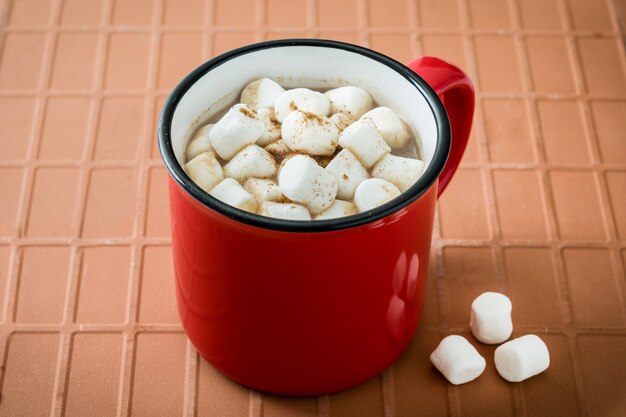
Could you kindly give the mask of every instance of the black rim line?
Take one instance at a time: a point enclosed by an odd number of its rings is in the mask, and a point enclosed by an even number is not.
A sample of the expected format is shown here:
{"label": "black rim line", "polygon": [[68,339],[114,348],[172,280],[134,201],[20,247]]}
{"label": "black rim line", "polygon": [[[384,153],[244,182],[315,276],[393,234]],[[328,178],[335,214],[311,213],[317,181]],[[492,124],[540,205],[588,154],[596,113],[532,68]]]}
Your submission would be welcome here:
{"label": "black rim line", "polygon": [[[266,229],[293,232],[321,232],[346,229],[370,223],[385,217],[407,206],[426,192],[435,182],[443,169],[449,153],[450,145],[450,130],[449,121],[445,108],[432,88],[418,75],[401,63],[376,51],[350,44],[336,41],[316,39],[286,39],[258,43],[242,47],[225,53],[211,59],[190,72],[173,90],[164,103],[158,123],[158,139],[159,151],[170,174],[180,186],[197,201],[219,213],[239,222]],[[198,187],[186,174],[176,158],[172,149],[170,124],[177,106],[184,95],[195,83],[209,71],[238,56],[264,49],[291,46],[305,46],[335,48],[359,54],[383,64],[400,74],[421,92],[433,112],[437,127],[437,142],[431,163],[416,183],[395,199],[370,211],[342,218],[326,220],[296,221],[277,219],[245,212],[216,199]]]}

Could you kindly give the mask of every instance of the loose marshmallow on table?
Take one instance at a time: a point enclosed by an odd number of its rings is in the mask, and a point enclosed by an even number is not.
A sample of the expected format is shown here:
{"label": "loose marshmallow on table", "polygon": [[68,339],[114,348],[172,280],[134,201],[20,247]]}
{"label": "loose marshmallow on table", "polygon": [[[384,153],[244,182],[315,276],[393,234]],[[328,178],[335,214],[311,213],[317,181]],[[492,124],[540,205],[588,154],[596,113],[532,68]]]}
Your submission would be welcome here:
{"label": "loose marshmallow on table", "polygon": [[211,144],[215,152],[224,160],[229,160],[242,149],[246,146],[255,143],[261,135],[263,124],[254,110],[244,104],[236,104],[214,125],[209,134]]}
{"label": "loose marshmallow on table", "polygon": [[275,181],[267,179],[249,178],[244,184],[244,188],[256,198],[257,202],[262,203],[266,201],[281,201],[285,198]]}
{"label": "loose marshmallow on table", "polygon": [[311,220],[310,214],[306,207],[298,204],[288,203],[280,203],[267,201],[262,203],[260,214],[265,216],[282,219],[291,220]]}
{"label": "loose marshmallow on table", "polygon": [[315,216],[315,220],[321,220],[337,218],[352,215],[357,213],[356,207],[353,203],[341,200],[336,199],[330,207],[321,213]]}
{"label": "loose marshmallow on table", "polygon": [[339,143],[342,147],[351,151],[366,169],[369,169],[385,155],[391,151],[390,147],[384,140],[378,131],[374,123],[369,119],[362,119],[347,127],[341,134],[339,138]]}
{"label": "loose marshmallow on table", "polygon": [[337,198],[342,199],[352,199],[359,184],[369,178],[369,174],[353,154],[348,149],[343,149],[334,157],[326,167],[325,170],[334,176],[338,185]]}
{"label": "loose marshmallow on table", "polygon": [[184,167],[184,170],[194,183],[206,192],[210,192],[212,188],[224,179],[224,172],[219,162],[216,158],[213,152],[205,152],[198,155],[186,163]]}
{"label": "loose marshmallow on table", "polygon": [[256,212],[258,204],[254,197],[247,191],[235,180],[231,178],[226,178],[213,188],[209,193],[209,194],[225,203],[245,211]]}
{"label": "loose marshmallow on table", "polygon": [[331,103],[331,112],[335,113],[339,112],[344,113],[356,120],[372,108],[373,101],[368,92],[358,87],[352,86],[346,86],[329,90],[324,93],[329,99]]}
{"label": "loose marshmallow on table", "polygon": [[464,337],[456,335],[451,335],[444,338],[430,356],[430,360],[434,365],[451,383],[456,385],[465,383],[473,380],[480,376],[484,370],[486,365],[486,361],[478,352]]}
{"label": "loose marshmallow on table", "polygon": [[393,110],[387,107],[378,107],[364,114],[361,118],[361,120],[366,119],[372,120],[384,139],[392,149],[400,149],[406,146],[410,138],[410,134],[407,130],[405,123],[400,118]]}
{"label": "loose marshmallow on table", "polygon": [[340,133],[352,123],[355,121],[351,117],[344,113],[335,113],[329,117],[329,120],[337,126],[338,130]]}
{"label": "loose marshmallow on table", "polygon": [[209,136],[210,131],[214,125],[212,124],[208,124],[201,127],[195,134],[187,146],[186,153],[186,157],[188,161],[194,158],[198,155],[205,152],[213,151],[210,143]]}
{"label": "loose marshmallow on table", "polygon": [[405,191],[418,180],[422,173],[424,167],[424,163],[418,159],[408,158],[387,154],[375,165],[372,171],[372,176],[378,178],[384,179],[392,183],[398,187],[401,192]]}
{"label": "loose marshmallow on table", "polygon": [[354,197],[354,202],[359,212],[363,212],[373,209],[390,201],[401,194],[397,187],[393,184],[385,180],[377,178],[372,178],[362,182],[357,188]]}
{"label": "loose marshmallow on table", "polygon": [[247,105],[256,110],[263,108],[273,109],[277,98],[281,94],[286,90],[274,81],[268,78],[261,78],[250,83],[244,88],[241,94],[240,102]]}
{"label": "loose marshmallow on table", "polygon": [[278,177],[279,188],[284,195],[291,200],[302,204],[308,207],[310,211],[316,214],[321,212],[330,207],[334,200],[337,192],[337,183],[334,177],[318,165],[313,158],[303,155],[295,155],[285,160],[279,172]]}
{"label": "loose marshmallow on table", "polygon": [[290,113],[296,110],[312,113],[323,116],[329,116],[331,107],[329,99],[323,94],[306,88],[295,88],[295,89],[284,91],[276,100],[274,108],[276,118],[281,124]]}
{"label": "loose marshmallow on table", "polygon": [[257,145],[249,145],[234,156],[224,167],[224,172],[226,176],[242,182],[251,177],[258,178],[269,178],[276,174],[277,164],[272,155]]}
{"label": "loose marshmallow on table", "polygon": [[289,114],[284,120],[282,126],[282,138],[290,149],[297,152],[301,152],[311,155],[332,155],[335,151],[339,135],[337,127],[326,117],[311,113],[298,110]]}
{"label": "loose marshmallow on table", "polygon": [[503,342],[509,338],[512,332],[512,320],[511,318],[512,304],[509,298],[501,293],[491,292],[485,292],[479,296],[472,302],[471,311],[470,327],[473,334],[479,341],[488,344],[495,344]]}
{"label": "loose marshmallow on table", "polygon": [[280,139],[280,140],[266,146],[264,149],[275,157],[280,159],[293,152],[291,150],[284,141],[285,140]]}
{"label": "loose marshmallow on table", "polygon": [[266,108],[262,108],[257,111],[258,118],[261,122],[261,136],[257,139],[256,144],[260,146],[266,146],[273,143],[281,138],[281,125],[275,119],[274,112],[270,109]]}
{"label": "loose marshmallow on table", "polygon": [[538,374],[542,372],[548,368],[550,363],[550,357],[548,349],[545,343],[538,336],[530,334],[520,337],[503,344],[496,349],[494,357],[496,368],[499,374],[506,380],[510,382],[519,382]]}

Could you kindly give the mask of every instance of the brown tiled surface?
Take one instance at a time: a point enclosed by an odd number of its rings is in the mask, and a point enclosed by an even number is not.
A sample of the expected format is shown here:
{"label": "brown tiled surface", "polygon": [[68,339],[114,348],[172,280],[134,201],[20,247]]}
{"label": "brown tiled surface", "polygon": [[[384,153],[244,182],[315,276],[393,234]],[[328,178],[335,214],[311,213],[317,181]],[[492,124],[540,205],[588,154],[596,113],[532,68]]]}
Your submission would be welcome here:
{"label": "brown tiled surface", "polygon": [[[0,73],[0,415],[5,416],[330,416],[623,416],[626,409],[626,76],[621,30],[624,26],[625,1],[591,0],[188,0],[0,0],[1,33]],[[250,42],[296,36],[333,38],[372,47],[402,61],[427,53],[457,62],[476,82],[478,100],[474,131],[463,165],[439,204],[425,308],[421,326],[407,352],[383,374],[348,392],[317,398],[283,398],[250,391],[224,378],[195,353],[183,333],[175,312],[167,204],[166,175],[155,145],[155,123],[167,92],[190,69],[215,54]],[[485,290],[500,290],[512,297],[515,334],[539,333],[549,346],[553,363],[547,372],[517,385],[498,378],[492,359],[494,347],[477,344],[468,333],[469,303]],[[487,359],[487,370],[478,380],[460,387],[449,385],[431,366],[427,358],[443,335],[452,333],[467,335]]]}

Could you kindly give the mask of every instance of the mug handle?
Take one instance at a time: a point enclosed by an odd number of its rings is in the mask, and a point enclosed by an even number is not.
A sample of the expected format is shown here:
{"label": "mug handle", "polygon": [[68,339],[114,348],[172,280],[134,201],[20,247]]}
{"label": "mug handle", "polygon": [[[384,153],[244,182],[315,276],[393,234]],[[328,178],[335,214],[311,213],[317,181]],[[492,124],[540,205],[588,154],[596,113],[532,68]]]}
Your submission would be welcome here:
{"label": "mug handle", "polygon": [[440,196],[450,182],[460,163],[469,139],[475,104],[473,84],[467,75],[457,67],[439,58],[425,56],[411,61],[407,66],[427,82],[440,98],[447,112],[450,121],[451,135],[451,145],[449,157],[439,178],[438,196]]}

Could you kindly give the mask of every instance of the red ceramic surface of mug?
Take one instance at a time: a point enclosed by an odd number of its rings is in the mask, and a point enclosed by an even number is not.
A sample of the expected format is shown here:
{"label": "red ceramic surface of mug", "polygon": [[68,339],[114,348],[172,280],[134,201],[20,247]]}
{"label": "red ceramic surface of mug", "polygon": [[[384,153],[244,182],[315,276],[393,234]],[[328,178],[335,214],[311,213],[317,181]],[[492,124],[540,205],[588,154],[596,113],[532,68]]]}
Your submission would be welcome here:
{"label": "red ceramic surface of mug", "polygon": [[[424,57],[405,66],[377,52],[352,45],[330,41],[299,39],[267,42],[244,47],[216,57],[193,71],[175,88],[165,104],[159,124],[159,146],[170,175],[170,209],[178,310],[186,334],[200,353],[219,370],[240,383],[264,391],[288,395],[319,395],[343,390],[375,376],[393,362],[408,345],[418,325],[423,303],[436,201],[457,168],[468,140],[474,105],[472,82],[459,69],[437,58]],[[192,183],[181,168],[186,143],[199,115],[205,119],[237,99],[243,85],[265,75],[289,87],[304,86],[327,88],[339,85],[359,85],[371,93],[379,105],[387,105],[399,113],[423,142],[421,153],[427,167],[420,180],[396,199],[372,211],[341,219],[305,222],[271,219],[237,210],[209,196]]]}

